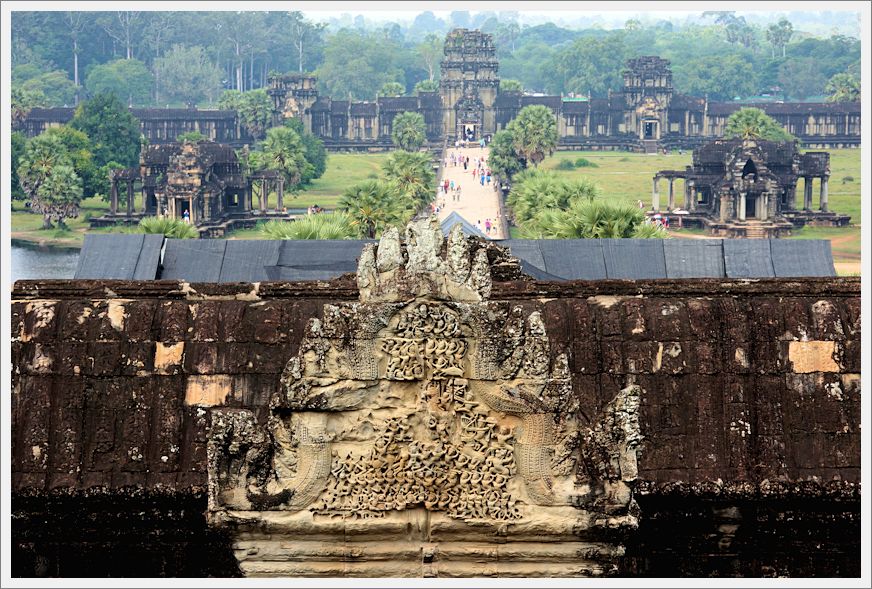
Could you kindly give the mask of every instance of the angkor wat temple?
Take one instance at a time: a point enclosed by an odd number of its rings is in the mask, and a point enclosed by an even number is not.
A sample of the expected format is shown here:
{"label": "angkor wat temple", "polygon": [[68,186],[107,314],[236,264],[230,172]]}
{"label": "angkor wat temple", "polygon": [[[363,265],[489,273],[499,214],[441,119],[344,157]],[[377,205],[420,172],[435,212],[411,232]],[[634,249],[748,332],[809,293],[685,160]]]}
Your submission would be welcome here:
{"label": "angkor wat temple", "polygon": [[[557,117],[562,149],[654,151],[659,148],[693,147],[711,139],[722,137],[727,117],[742,107],[753,106],[765,111],[808,147],[852,147],[860,145],[861,103],[756,103],[716,102],[675,93],[669,61],[653,55],[630,59],[623,73],[624,87],[605,98],[530,95],[499,91],[498,62],[492,35],[475,30],[456,29],[446,36],[439,91],[421,92],[416,96],[380,97],[374,101],[336,100],[318,93],[315,76],[304,74],[273,75],[268,91],[274,102],[273,122],[277,124],[284,118],[301,116],[306,129],[323,139],[330,149],[377,149],[391,146],[392,118],[402,111],[417,111],[425,117],[428,139],[435,143],[465,137],[478,139],[504,128],[525,105],[542,104],[552,109]],[[197,130],[216,142],[239,146],[253,142],[234,111],[191,109],[133,109],[133,113],[141,122],[143,134],[150,143],[173,142],[180,133]],[[49,127],[66,123],[73,117],[73,108],[33,109],[19,127],[29,136],[37,135]]]}

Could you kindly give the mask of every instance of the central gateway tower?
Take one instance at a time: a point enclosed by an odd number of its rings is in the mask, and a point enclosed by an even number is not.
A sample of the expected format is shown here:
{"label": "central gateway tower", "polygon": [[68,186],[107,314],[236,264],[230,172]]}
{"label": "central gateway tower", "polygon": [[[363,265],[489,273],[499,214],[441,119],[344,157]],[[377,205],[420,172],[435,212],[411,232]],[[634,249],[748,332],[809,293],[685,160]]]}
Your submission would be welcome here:
{"label": "central gateway tower", "polygon": [[444,107],[443,133],[450,139],[462,139],[477,140],[496,131],[493,106],[499,89],[498,67],[492,35],[475,30],[455,29],[447,35],[444,48],[444,57],[441,63],[440,93]]}

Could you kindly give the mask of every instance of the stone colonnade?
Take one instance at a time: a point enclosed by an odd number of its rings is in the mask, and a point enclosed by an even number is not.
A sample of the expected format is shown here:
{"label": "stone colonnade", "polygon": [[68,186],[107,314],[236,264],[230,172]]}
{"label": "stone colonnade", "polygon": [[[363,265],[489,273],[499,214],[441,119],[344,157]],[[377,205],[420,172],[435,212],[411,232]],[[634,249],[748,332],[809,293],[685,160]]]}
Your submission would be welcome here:
{"label": "stone colonnade", "polygon": [[667,176],[655,175],[652,184],[652,210],[656,212],[660,211],[660,201],[659,180],[665,178],[668,182],[668,191],[667,212],[676,209],[674,180],[681,178],[684,182],[683,207],[685,210],[694,211],[696,208],[696,190],[691,181],[690,183],[684,174],[677,174],[673,176]]}

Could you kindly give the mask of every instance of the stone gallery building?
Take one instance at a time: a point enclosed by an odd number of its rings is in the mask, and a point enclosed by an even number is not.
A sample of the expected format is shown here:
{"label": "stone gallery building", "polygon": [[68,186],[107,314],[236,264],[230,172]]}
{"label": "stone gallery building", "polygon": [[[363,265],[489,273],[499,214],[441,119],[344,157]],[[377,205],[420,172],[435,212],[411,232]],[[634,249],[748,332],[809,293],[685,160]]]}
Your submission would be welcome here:
{"label": "stone gallery building", "polygon": [[[178,143],[174,142],[149,145],[141,150],[139,168],[119,169],[111,173],[110,206],[109,214],[90,219],[91,227],[97,227],[125,223],[135,223],[144,217],[157,215],[177,219],[184,219],[197,226],[201,237],[221,237],[229,229],[254,225],[259,217],[282,215],[284,179],[281,173],[273,170],[246,172],[232,146],[206,141]],[[272,191],[277,194],[277,209],[267,211],[265,195]],[[141,208],[137,211],[133,207],[135,190],[141,190]],[[119,211],[119,189],[126,195],[126,210]],[[254,194],[259,199],[255,208]]]}
{"label": "stone gallery building", "polygon": [[[679,209],[684,224],[706,228],[714,236],[737,237],[779,237],[805,225],[846,226],[851,217],[830,211],[828,201],[828,185],[830,174],[829,154],[825,152],[799,152],[796,142],[775,142],[763,140],[719,139],[694,149],[691,165],[684,170],[661,170],[653,177],[651,215],[662,211],[667,214]],[[662,179],[668,183],[668,198],[662,203],[658,184]],[[682,180],[684,194],[681,204],[676,201],[676,180]],[[817,180],[819,193],[818,207],[814,206],[814,184]],[[796,197],[802,180],[802,202]]]}
{"label": "stone gallery building", "polygon": [[[539,244],[524,244],[526,265],[496,243],[465,237],[457,225],[446,238],[436,218],[386,231],[379,242],[358,243],[355,264],[344,241],[331,248],[309,241],[309,270],[292,243],[168,240],[164,263],[187,269],[189,279],[146,279],[159,264],[162,236],[108,235],[87,237],[138,243],[128,274],[119,279],[17,281],[11,312],[12,574],[18,576],[263,576],[311,577],[860,576],[860,277],[802,276],[801,257],[778,254],[788,240],[775,240],[761,252],[762,240],[726,240],[670,246],[653,239],[639,251],[657,252],[666,273],[654,278],[626,278],[626,240],[596,240],[607,273],[594,280],[573,279],[595,267],[574,268]],[[729,270],[690,280],[669,277],[691,250]],[[777,272],[768,279],[735,277],[745,261],[756,268],[767,255]],[[273,265],[257,272],[238,255]]]}
{"label": "stone gallery building", "polygon": [[[623,87],[611,90],[606,98],[528,95],[518,92],[500,92],[496,52],[492,36],[476,30],[456,29],[446,36],[439,91],[401,97],[380,97],[373,101],[348,101],[320,95],[314,75],[273,75],[268,91],[274,102],[273,124],[287,117],[301,117],[306,129],[323,139],[330,149],[379,149],[391,146],[392,119],[400,112],[413,111],[424,115],[429,141],[437,143],[460,138],[477,140],[504,128],[525,105],[540,104],[548,106],[556,115],[562,149],[621,149],[653,152],[660,148],[691,147],[722,135],[728,116],[742,107],[753,106],[765,111],[808,147],[854,147],[860,144],[861,103],[721,103],[674,93],[669,61],[652,55],[629,60],[623,74]],[[213,140],[238,145],[250,143],[234,111],[167,109],[141,109],[133,111],[141,122],[143,135],[152,143],[172,142],[183,131],[198,131]],[[30,137],[53,125],[65,123],[72,117],[73,109],[33,109],[20,126]]]}

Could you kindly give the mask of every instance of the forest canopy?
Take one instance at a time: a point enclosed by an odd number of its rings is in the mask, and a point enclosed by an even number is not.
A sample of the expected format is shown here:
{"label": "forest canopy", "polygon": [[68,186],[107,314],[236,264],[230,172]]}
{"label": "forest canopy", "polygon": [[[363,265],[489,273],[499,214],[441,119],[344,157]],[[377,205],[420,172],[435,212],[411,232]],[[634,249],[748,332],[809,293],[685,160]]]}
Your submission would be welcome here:
{"label": "forest canopy", "polygon": [[[374,100],[383,88],[402,88],[409,96],[438,82],[442,38],[453,27],[478,28],[494,36],[502,78],[516,80],[526,92],[604,96],[622,86],[621,71],[627,59],[653,54],[671,60],[675,91],[717,100],[746,100],[767,96],[773,99],[819,101],[832,97],[832,78],[860,84],[860,40],[834,31],[823,35],[805,19],[796,24],[786,17],[768,22],[751,21],[733,12],[707,12],[680,21],[631,19],[610,31],[599,24],[571,28],[550,22],[531,24],[521,12],[454,12],[446,19],[425,11],[409,22],[378,22],[348,15],[318,23],[301,12],[108,12],[14,12],[12,19],[12,87],[46,106],[68,106],[109,89],[132,106],[198,106],[215,108],[224,90],[249,91],[267,87],[270,72],[305,72],[317,75],[320,92],[338,99]],[[841,83],[839,96],[847,95]]]}

